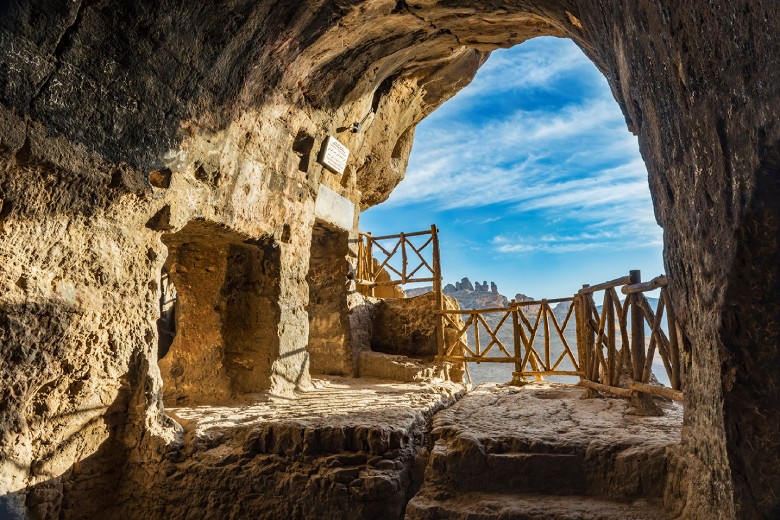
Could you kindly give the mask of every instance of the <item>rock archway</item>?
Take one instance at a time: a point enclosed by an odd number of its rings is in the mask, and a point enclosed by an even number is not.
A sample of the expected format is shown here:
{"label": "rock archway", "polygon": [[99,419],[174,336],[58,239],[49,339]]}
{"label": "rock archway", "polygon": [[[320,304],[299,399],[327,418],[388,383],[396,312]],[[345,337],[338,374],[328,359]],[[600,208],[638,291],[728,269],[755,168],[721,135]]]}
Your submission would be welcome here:
{"label": "rock archway", "polygon": [[[2,261],[0,398],[2,493],[22,510],[28,488],[46,479],[57,491],[30,499],[57,511],[66,482],[77,478],[67,470],[89,455],[109,433],[95,430],[77,403],[124,403],[127,413],[112,407],[129,451],[154,452],[168,427],[157,413],[159,378],[154,369],[160,264],[159,230],[144,230],[144,223],[168,200],[174,220],[204,216],[250,236],[272,235],[280,244],[280,354],[271,377],[284,389],[305,381],[306,277],[316,194],[321,184],[364,207],[383,201],[402,177],[414,126],[470,79],[489,51],[544,34],[572,38],[604,73],[646,160],[657,218],[663,227],[667,272],[690,346],[684,443],[671,468],[676,476],[666,495],[668,509],[687,518],[772,518],[780,509],[780,331],[776,324],[780,309],[780,71],[780,8],[774,0],[690,2],[572,0],[502,1],[248,1],[204,5],[179,2],[66,2],[47,0],[36,3],[13,1],[0,5],[0,257]],[[330,174],[310,159],[328,134],[338,135],[353,152],[345,175]],[[60,427],[29,428],[36,416],[32,402],[56,403]],[[64,431],[73,432],[63,449],[51,458],[43,447],[65,445]],[[360,133],[346,130],[368,116]],[[150,172],[169,172],[163,184]],[[122,391],[134,398],[116,400]]]}

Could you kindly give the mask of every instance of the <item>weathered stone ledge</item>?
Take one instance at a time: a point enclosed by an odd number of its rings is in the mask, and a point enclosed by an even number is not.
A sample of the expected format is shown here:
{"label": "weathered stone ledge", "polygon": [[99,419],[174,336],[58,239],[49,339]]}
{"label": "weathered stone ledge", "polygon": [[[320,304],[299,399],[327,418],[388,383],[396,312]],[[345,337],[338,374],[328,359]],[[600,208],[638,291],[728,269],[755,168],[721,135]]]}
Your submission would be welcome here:
{"label": "weathered stone ledge", "polygon": [[334,518],[397,519],[402,517],[407,502],[420,486],[426,458],[420,454],[432,416],[438,411],[456,402],[465,392],[464,386],[451,383],[415,383],[330,377],[324,380],[315,380],[315,388],[300,393],[297,399],[266,397],[227,406],[203,406],[173,409],[168,412],[184,427],[184,434],[169,450],[160,462],[139,461],[131,474],[140,480],[127,483],[127,505],[115,515],[124,518],[138,518],[140,510],[149,519],[222,518]]}
{"label": "weathered stone ledge", "polygon": [[490,384],[480,385],[457,403],[434,416],[429,442],[432,447],[423,487],[410,503],[406,513],[409,519],[442,518],[665,518],[661,502],[667,485],[677,485],[669,480],[667,460],[670,452],[680,443],[683,407],[678,403],[659,403],[666,415],[660,417],[639,417],[626,414],[628,401],[608,398],[582,399],[583,389],[552,383],[537,383],[520,388]]}

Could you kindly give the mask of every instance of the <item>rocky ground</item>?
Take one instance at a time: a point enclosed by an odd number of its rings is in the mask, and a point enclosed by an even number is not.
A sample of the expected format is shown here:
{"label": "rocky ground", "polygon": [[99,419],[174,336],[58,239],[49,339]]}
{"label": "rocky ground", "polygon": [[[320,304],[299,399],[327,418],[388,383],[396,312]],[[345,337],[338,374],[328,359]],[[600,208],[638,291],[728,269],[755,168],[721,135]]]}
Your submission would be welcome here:
{"label": "rocky ground", "polygon": [[404,383],[379,380],[330,377],[314,380],[315,386],[292,400],[266,395],[248,396],[248,400],[223,406],[177,407],[166,412],[184,428],[157,466],[149,466],[147,478],[134,484],[129,509],[114,511],[118,518],[134,518],[142,512],[151,518],[243,518],[249,514],[259,518],[439,519],[446,518],[581,519],[665,519],[660,499],[667,483],[667,451],[680,441],[682,406],[663,402],[664,417],[638,417],[626,415],[626,400],[605,398],[583,400],[581,388],[550,383],[534,383],[521,388],[488,384],[464,394],[463,387],[450,383]]}
{"label": "rocky ground", "polygon": [[454,403],[464,392],[463,386],[450,383],[405,383],[377,380],[331,377],[313,380],[315,388],[299,393],[295,400],[265,395],[247,396],[246,400],[223,406],[196,406],[170,409],[166,412],[184,427],[179,439],[168,447],[163,458],[155,464],[139,460],[136,474],[146,475],[128,487],[128,505],[110,513],[116,518],[159,518],[174,519],[205,518],[332,518],[397,519],[402,516],[406,503],[419,487],[425,462],[419,456],[432,415],[437,411]]}
{"label": "rocky ground", "polygon": [[466,519],[666,519],[660,502],[666,485],[675,485],[667,476],[667,455],[680,441],[683,407],[677,403],[663,403],[664,417],[638,417],[626,414],[627,400],[609,398],[581,399],[583,391],[577,387],[548,383],[534,383],[521,388],[488,384],[479,386],[453,406],[438,413],[433,420],[430,438],[432,449],[423,487],[407,506],[406,518],[410,520],[441,518]]}

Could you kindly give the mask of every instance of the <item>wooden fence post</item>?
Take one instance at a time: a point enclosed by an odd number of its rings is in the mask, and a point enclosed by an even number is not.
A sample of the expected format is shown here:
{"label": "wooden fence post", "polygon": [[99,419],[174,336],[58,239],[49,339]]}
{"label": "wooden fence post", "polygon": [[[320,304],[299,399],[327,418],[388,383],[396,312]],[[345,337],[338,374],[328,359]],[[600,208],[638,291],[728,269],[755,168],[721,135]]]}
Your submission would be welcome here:
{"label": "wooden fence post", "polygon": [[[631,335],[632,343],[631,347],[633,366],[633,382],[641,383],[646,359],[645,344],[645,321],[644,314],[638,302],[641,293],[627,295],[632,299],[630,303],[631,309]],[[628,413],[635,415],[656,416],[662,415],[661,411],[649,395],[642,392],[634,391],[631,398],[631,404]],[[641,283],[641,270],[630,270],[630,285]]]}
{"label": "wooden fence post", "polygon": [[544,371],[548,371],[551,369],[550,350],[550,337],[549,314],[550,312],[549,305],[545,299],[541,306],[542,317],[544,329],[545,339],[545,346]]}
{"label": "wooden fence post", "polygon": [[[584,320],[583,316],[582,299],[581,295],[575,294],[573,305],[575,305],[576,341],[577,348],[578,368],[581,374],[586,373],[586,362],[584,356],[584,335],[583,326]],[[584,379],[582,375],[580,375],[580,381]]]}
{"label": "wooden fence post", "polygon": [[[434,271],[433,276],[433,290],[436,300],[436,308],[439,312],[444,310],[444,304],[442,288],[442,279],[440,261],[440,252],[438,238],[438,231],[435,224],[431,226],[433,266]],[[445,318],[443,314],[439,314],[439,318],[436,329],[437,339],[438,356],[444,356],[444,336]]]}
{"label": "wooden fence post", "polygon": [[402,232],[400,232],[400,238],[402,258],[402,281],[401,279],[402,284],[407,283],[408,261],[406,247],[406,243],[405,234]]}
{"label": "wooden fence post", "polygon": [[[632,298],[630,305],[631,307],[631,347],[633,366],[633,380],[637,382],[642,382],[642,373],[645,362],[645,345],[644,318],[636,296],[632,294],[626,297]],[[641,283],[641,271],[637,270],[630,271],[631,285]]]}
{"label": "wooden fence post", "polygon": [[606,375],[606,380],[608,385],[615,386],[619,385],[619,379],[620,375],[617,365],[615,308],[619,303],[612,297],[613,293],[609,290],[605,290],[605,297],[604,304],[606,307],[606,319],[607,347],[608,371]]}
{"label": "wooden fence post", "polygon": [[[596,331],[594,331],[590,323],[591,318],[590,293],[580,292],[579,295],[581,299],[583,322],[582,328],[585,365],[585,379],[589,381],[595,381],[598,373],[598,362],[595,350]],[[582,398],[591,398],[598,397],[598,392],[591,388],[587,388]],[[583,284],[582,289],[584,290],[589,288],[590,284]]]}
{"label": "wooden fence post", "polygon": [[661,288],[661,297],[665,299],[667,312],[667,323],[669,335],[670,359],[672,370],[672,376],[670,379],[670,386],[675,390],[682,390],[680,365],[681,363],[681,354],[680,356],[681,346],[678,342],[676,315],[670,295],[667,287]]}
{"label": "wooden fence post", "polygon": [[518,313],[518,308],[515,306],[516,300],[511,300],[512,313],[513,335],[514,361],[515,369],[512,375],[512,379],[511,384],[516,385],[522,385],[528,382],[524,376],[522,376],[522,342],[520,332],[520,326],[521,326]]}
{"label": "wooden fence post", "polygon": [[369,274],[368,281],[371,282],[370,289],[370,296],[375,298],[375,287],[374,283],[376,279],[376,273],[374,273],[374,269],[373,248],[373,238],[370,232],[367,235],[367,246],[366,251],[367,271]]}

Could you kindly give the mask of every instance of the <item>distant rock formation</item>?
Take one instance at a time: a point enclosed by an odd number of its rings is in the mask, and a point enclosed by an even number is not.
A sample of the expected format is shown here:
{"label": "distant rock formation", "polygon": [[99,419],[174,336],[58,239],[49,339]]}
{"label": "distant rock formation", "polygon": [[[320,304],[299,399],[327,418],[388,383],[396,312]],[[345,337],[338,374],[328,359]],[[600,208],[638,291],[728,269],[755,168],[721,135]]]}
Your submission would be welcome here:
{"label": "distant rock formation", "polygon": [[481,283],[477,281],[472,284],[468,277],[464,277],[462,280],[454,284],[447,284],[444,289],[445,292],[467,291],[480,292],[490,292],[494,294],[499,294],[497,284],[492,281],[489,284],[486,280]]}
{"label": "distant rock formation", "polygon": [[[489,282],[485,281],[472,283],[468,277],[464,277],[458,282],[446,284],[443,288],[443,293],[456,299],[462,309],[478,309],[508,307],[510,298],[500,293],[497,285],[494,281]],[[432,291],[432,286],[427,286],[405,290],[408,298],[422,295]],[[532,317],[538,313],[539,305],[523,307],[527,316]],[[515,301],[521,302],[526,301],[534,301],[534,298],[518,292],[514,297]],[[564,315],[568,308],[565,304],[562,308]]]}
{"label": "distant rock formation", "polygon": [[478,309],[498,307],[504,307],[508,305],[509,300],[506,296],[501,295],[495,282],[490,282],[485,281],[472,283],[468,277],[464,277],[459,281],[454,284],[447,284],[443,289],[443,293],[456,299],[462,309]]}
{"label": "distant rock formation", "polygon": [[[455,291],[463,291],[465,290],[474,291],[475,289],[470,280],[465,276],[460,282],[456,282],[454,288]],[[448,286],[452,286],[449,283]]]}

